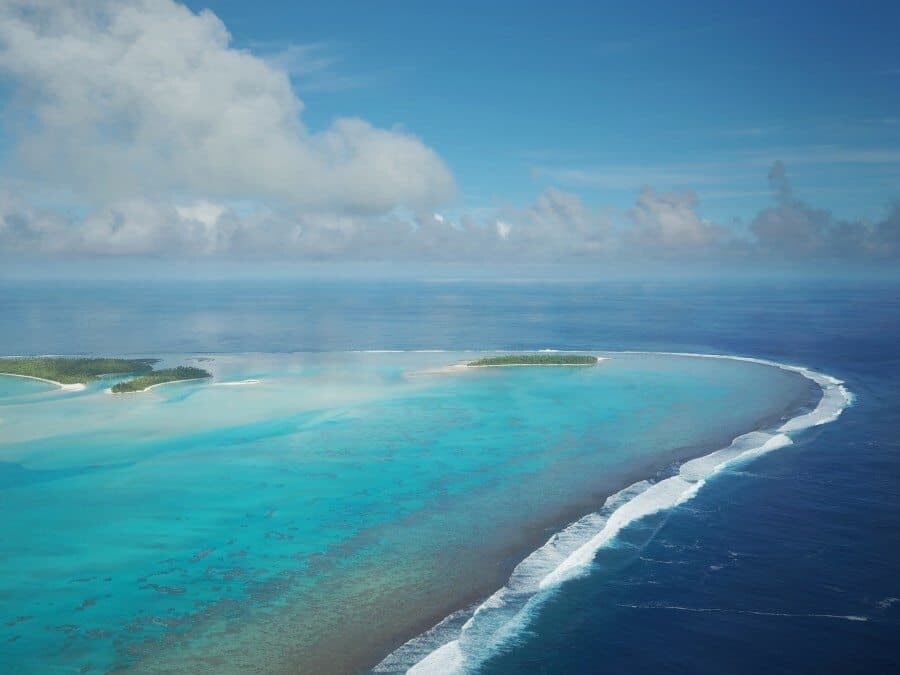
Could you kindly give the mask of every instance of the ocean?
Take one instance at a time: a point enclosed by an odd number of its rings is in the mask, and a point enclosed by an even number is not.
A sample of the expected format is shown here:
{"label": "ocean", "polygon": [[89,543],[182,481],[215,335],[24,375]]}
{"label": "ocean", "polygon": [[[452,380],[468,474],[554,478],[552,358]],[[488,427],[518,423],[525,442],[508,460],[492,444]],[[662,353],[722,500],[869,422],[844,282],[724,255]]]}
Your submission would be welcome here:
{"label": "ocean", "polygon": [[[457,639],[463,661],[429,661],[473,672],[754,672],[889,671],[898,669],[900,510],[898,443],[900,287],[890,283],[695,281],[674,283],[275,282],[9,283],[0,284],[0,354],[153,355],[173,364],[203,358],[219,384],[259,378],[259,385],[173,384],[133,398],[109,396],[104,382],[72,395],[20,379],[0,378],[0,574],[1,662],[8,672],[158,670],[222,671],[406,670]],[[692,482],[664,507],[624,520],[608,543],[588,550],[571,574],[488,607],[484,599],[535,572],[551,573],[542,545],[572,555],[649,489],[675,485],[688,466]],[[519,369],[459,375],[432,372],[485,351],[575,349],[610,357],[591,370]],[[800,374],[753,362],[647,353],[676,352],[750,357],[802,367],[843,380],[854,402],[832,423],[796,431],[782,444],[776,431],[790,419],[812,411],[822,390]],[[768,433],[743,439],[747,448],[770,446],[712,472],[682,460],[707,454],[758,428]]]}

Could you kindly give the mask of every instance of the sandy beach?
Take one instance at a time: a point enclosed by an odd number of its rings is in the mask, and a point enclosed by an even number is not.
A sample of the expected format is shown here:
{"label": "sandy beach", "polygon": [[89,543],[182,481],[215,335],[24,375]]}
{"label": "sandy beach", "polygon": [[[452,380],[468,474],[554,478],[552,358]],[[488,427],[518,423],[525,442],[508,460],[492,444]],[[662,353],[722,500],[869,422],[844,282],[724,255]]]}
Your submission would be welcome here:
{"label": "sandy beach", "polygon": [[75,383],[67,384],[44,378],[34,376],[8,373],[0,373],[0,376],[16,377],[30,379],[49,383],[55,385],[62,391],[83,391],[87,386],[83,383]]}
{"label": "sandy beach", "polygon": [[206,379],[204,378],[184,378],[186,379],[173,380],[154,384],[140,390],[121,392],[113,392],[111,387],[104,390],[104,393],[117,395],[126,394],[135,394],[147,392],[155,388],[179,382],[188,382],[200,379]]}
{"label": "sandy beach", "polygon": [[556,364],[552,363],[516,364],[476,365],[470,365],[470,363],[457,363],[437,368],[418,371],[407,373],[410,375],[429,375],[460,374],[470,370],[481,369],[522,367],[592,367],[600,364],[601,362],[609,360],[609,357],[597,356],[595,364]]}

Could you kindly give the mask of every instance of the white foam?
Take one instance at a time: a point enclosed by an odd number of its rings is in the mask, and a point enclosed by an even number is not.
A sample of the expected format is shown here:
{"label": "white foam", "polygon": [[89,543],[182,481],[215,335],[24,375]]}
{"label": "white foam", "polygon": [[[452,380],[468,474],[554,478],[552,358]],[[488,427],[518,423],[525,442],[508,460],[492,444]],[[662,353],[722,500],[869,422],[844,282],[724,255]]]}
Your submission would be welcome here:
{"label": "white foam", "polygon": [[0,375],[8,377],[15,377],[40,381],[55,385],[59,391],[83,391],[86,387],[86,385],[82,383],[72,383],[68,384],[59,382],[54,380],[35,376],[9,373],[0,373]]}
{"label": "white foam", "polygon": [[436,649],[406,671],[413,675],[429,673],[452,673],[461,671],[465,661],[465,657],[458,640],[453,640]]}
{"label": "white foam", "polygon": [[[587,572],[600,549],[610,544],[626,526],[652,514],[672,508],[693,498],[709,478],[727,466],[746,461],[793,443],[788,434],[835,420],[854,399],[840,380],[805,368],[755,358],[720,355],[665,353],[670,355],[739,360],[763,364],[798,373],[822,387],[822,397],[814,410],[787,421],[773,433],[755,431],[738,437],[727,447],[682,464],[677,474],[656,482],[640,481],[609,497],[599,511],[585,516],[554,535],[515,568],[507,584],[474,609],[458,612],[396,650],[374,668],[375,672],[446,673],[470,672],[503,645],[516,638],[527,625],[536,609],[562,584]],[[822,614],[805,616],[862,620],[866,618]],[[759,613],[777,616],[802,616],[786,613]],[[725,611],[702,608],[695,611]]]}

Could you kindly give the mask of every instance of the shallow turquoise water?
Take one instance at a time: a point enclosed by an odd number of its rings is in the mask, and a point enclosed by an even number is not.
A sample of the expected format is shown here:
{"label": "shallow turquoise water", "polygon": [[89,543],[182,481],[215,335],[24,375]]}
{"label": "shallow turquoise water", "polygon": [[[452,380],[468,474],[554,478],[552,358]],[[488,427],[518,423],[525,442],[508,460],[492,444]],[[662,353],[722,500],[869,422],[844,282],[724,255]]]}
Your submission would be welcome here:
{"label": "shallow turquoise water", "polygon": [[53,390],[56,388],[55,386],[35,379],[19,377],[4,376],[0,378],[0,399],[16,397],[20,403],[22,398],[31,395],[38,394]]}
{"label": "shallow turquoise water", "polygon": [[[615,354],[595,368],[503,368],[442,375],[424,372],[474,355],[447,353],[220,354],[202,365],[215,372],[213,383],[175,383],[144,394],[113,396],[104,392],[113,380],[92,384],[85,392],[67,393],[38,382],[0,376],[0,633],[3,668],[18,671],[182,667],[190,670],[258,667],[273,670],[351,663],[410,636],[455,608],[502,583],[512,564],[561,524],[597,506],[606,494],[682,458],[724,445],[737,434],[773,424],[811,396],[810,383],[799,376],[759,364],[669,356]],[[251,378],[262,383],[218,387],[219,383]]]}

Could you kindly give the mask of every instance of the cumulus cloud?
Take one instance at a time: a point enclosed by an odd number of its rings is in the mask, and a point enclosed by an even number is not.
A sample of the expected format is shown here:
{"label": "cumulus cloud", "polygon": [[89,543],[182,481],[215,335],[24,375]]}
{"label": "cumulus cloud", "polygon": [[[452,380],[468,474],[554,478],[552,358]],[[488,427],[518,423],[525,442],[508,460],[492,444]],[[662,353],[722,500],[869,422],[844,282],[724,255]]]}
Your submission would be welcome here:
{"label": "cumulus cloud", "polygon": [[400,207],[427,209],[448,199],[455,192],[453,176],[436,153],[412,135],[398,129],[380,129],[359,118],[338,119],[324,131],[312,132],[301,121],[304,105],[293,90],[287,69],[233,47],[226,26],[210,11],[194,12],[172,0],[5,0],[0,3],[0,74],[11,83],[15,102],[19,161],[31,173],[104,203],[153,195],[197,195],[207,198],[272,200],[308,211],[378,214]]}
{"label": "cumulus cloud", "polygon": [[141,198],[124,200],[97,210],[82,218],[66,218],[52,211],[32,208],[22,199],[0,194],[0,250],[83,255],[140,255],[278,257],[329,259],[486,261],[537,260],[590,256],[610,245],[611,219],[588,210],[576,196],[552,190],[541,194],[534,205],[524,209],[504,209],[504,220],[491,219],[481,222],[466,216],[453,220],[441,214],[405,218],[393,214],[377,217],[356,214],[306,213],[291,215],[266,208],[236,210],[223,203],[201,200],[172,205]]}
{"label": "cumulus cloud", "polygon": [[[706,255],[793,259],[801,257],[834,260],[896,260],[900,255],[900,202],[893,205],[885,218],[876,223],[838,221],[828,211],[810,206],[796,196],[783,163],[776,163],[768,175],[773,201],[750,221],[746,237],[703,217],[696,196],[689,191],[661,193],[648,186],[640,191],[633,206],[616,221],[611,211],[589,207],[577,195],[552,188],[542,192],[530,206],[483,209],[479,216],[440,213],[429,209],[380,209],[375,184],[365,185],[365,172],[376,170],[354,159],[336,172],[361,171],[353,198],[315,209],[297,201],[286,204],[222,199],[195,191],[183,195],[171,189],[165,196],[123,193],[84,213],[36,207],[23,197],[0,189],[0,255],[83,256],[148,256],[323,260],[495,262],[644,261],[660,258],[690,260]],[[326,155],[340,158],[346,154],[339,146],[347,140],[333,139],[335,145]],[[371,132],[384,135],[376,142],[393,143],[394,132]],[[317,143],[325,142],[333,130],[318,137]],[[85,122],[76,120],[71,123],[81,129]]]}
{"label": "cumulus cloud", "polygon": [[774,205],[761,210],[747,228],[750,239],[739,238],[735,231],[702,218],[696,197],[689,192],[659,193],[651,188],[644,188],[617,228],[610,213],[588,207],[575,195],[552,189],[541,193],[530,207],[493,209],[478,219],[465,215],[453,218],[439,213],[409,217],[390,214],[379,216],[309,212],[294,214],[261,206],[236,208],[224,202],[200,199],[169,203],[143,198],[123,199],[81,217],[65,216],[54,210],[36,208],[20,197],[0,192],[0,251],[8,254],[200,256],[334,260],[491,262],[640,261],[656,258],[689,260],[709,255],[772,258],[874,261],[900,258],[900,202],[893,205],[885,218],[875,223],[837,221],[829,212],[809,206],[795,196],[783,164],[773,166],[770,177]]}
{"label": "cumulus cloud", "polygon": [[53,253],[65,250],[66,240],[69,236],[72,228],[68,220],[59,214],[51,211],[35,209],[25,202],[7,193],[0,192],[0,252],[15,253],[25,253],[40,252]]}
{"label": "cumulus cloud", "polygon": [[784,164],[779,161],[774,164],[769,174],[769,183],[776,205],[765,209],[756,216],[750,227],[761,247],[769,249],[787,250],[796,253],[815,253],[823,250],[828,244],[828,231],[832,226],[830,214],[826,210],[812,208],[795,198]]}
{"label": "cumulus cloud", "polygon": [[[41,208],[8,187],[0,190],[0,256],[26,255],[226,257],[367,260],[546,262],[632,260],[730,255],[839,260],[896,260],[900,255],[900,201],[878,222],[842,221],[796,196],[783,162],[773,164],[768,178],[773,201],[750,221],[745,236],[703,217],[697,196],[691,191],[661,192],[646,186],[621,216],[587,205],[578,195],[551,188],[540,193],[532,205],[483,209],[477,216],[437,210],[455,193],[454,178],[439,156],[415,136],[399,128],[380,129],[358,118],[340,118],[323,130],[310,130],[303,122],[304,105],[294,88],[344,86],[349,82],[332,82],[334,59],[320,44],[291,48],[264,58],[234,47],[225,25],[209,10],[196,13],[174,0],[0,0],[0,77],[10,96],[4,119],[13,133],[15,161],[8,163],[16,180],[38,179],[46,193],[75,195],[69,209]],[[897,160],[887,151],[830,158],[843,163]],[[560,178],[591,186],[611,184],[616,176],[568,175]],[[696,175],[663,175],[666,183],[688,184]]]}
{"label": "cumulus cloud", "polygon": [[66,218],[54,212],[31,207],[26,203],[7,194],[0,197],[0,248],[7,252],[26,252],[46,254],[154,255],[166,252],[176,255],[204,255],[220,253],[229,248],[233,232],[229,230],[222,213],[216,213],[214,205],[180,208],[163,206],[146,200],[131,200],[98,210],[81,220]]}
{"label": "cumulus cloud", "polygon": [[577,195],[550,188],[540,194],[534,205],[523,209],[507,209],[502,212],[501,218],[496,224],[496,233],[504,243],[504,254],[513,253],[533,258],[588,257],[604,253],[614,245],[612,238],[613,223],[610,214],[596,211],[586,206]]}
{"label": "cumulus cloud", "polygon": [[776,204],[759,212],[749,227],[755,238],[757,247],[770,256],[797,258],[819,257],[835,259],[885,259],[900,255],[900,203],[895,203],[885,219],[873,225],[863,222],[838,221],[830,212],[809,205],[795,196],[785,165],[780,161],[774,164],[769,173],[769,185]]}
{"label": "cumulus cloud", "polygon": [[726,236],[726,229],[701,217],[697,211],[698,203],[696,195],[691,192],[658,193],[652,187],[644,187],[639,194],[635,206],[628,210],[627,215],[634,227],[626,234],[631,244],[640,247],[675,249],[683,250],[709,247],[723,241]]}

